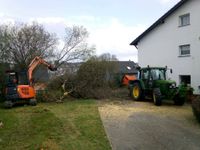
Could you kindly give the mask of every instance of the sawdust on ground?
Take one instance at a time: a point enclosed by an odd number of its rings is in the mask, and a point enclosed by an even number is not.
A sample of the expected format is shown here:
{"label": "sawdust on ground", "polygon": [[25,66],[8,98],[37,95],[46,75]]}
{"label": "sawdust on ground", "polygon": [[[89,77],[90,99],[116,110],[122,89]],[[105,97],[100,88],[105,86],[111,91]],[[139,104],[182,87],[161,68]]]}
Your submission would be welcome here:
{"label": "sawdust on ground", "polygon": [[99,111],[106,131],[109,139],[114,150],[127,149],[151,149],[174,149],[175,147],[179,149],[186,149],[190,148],[195,149],[199,149],[200,145],[197,138],[200,138],[200,127],[193,115],[191,107],[188,103],[183,106],[176,106],[169,102],[164,103],[163,105],[159,107],[155,106],[152,102],[134,102],[129,100],[125,101],[108,101],[99,102]]}

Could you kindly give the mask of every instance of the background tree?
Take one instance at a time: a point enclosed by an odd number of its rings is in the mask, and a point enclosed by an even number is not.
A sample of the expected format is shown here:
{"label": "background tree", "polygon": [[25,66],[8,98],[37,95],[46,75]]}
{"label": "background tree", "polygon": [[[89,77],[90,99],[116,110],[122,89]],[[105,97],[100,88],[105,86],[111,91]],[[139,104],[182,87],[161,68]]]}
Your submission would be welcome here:
{"label": "background tree", "polygon": [[113,55],[109,53],[105,53],[101,54],[98,58],[99,60],[103,61],[114,62],[119,60],[117,58],[116,55]]}
{"label": "background tree", "polygon": [[120,72],[119,71],[119,64],[117,63],[118,59],[117,59],[116,55],[113,55],[109,53],[103,53],[105,54],[101,54],[98,58],[98,61],[102,62],[105,66],[104,68],[106,69],[106,80],[110,82],[107,83],[110,83],[112,85],[114,81],[116,76],[115,77],[116,73]]}
{"label": "background tree", "polygon": [[40,56],[43,58],[48,58],[53,56],[53,50],[54,50],[57,43],[57,39],[55,34],[52,34],[45,30],[43,26],[36,23],[32,23],[31,25],[27,24],[26,24],[4,25],[0,26],[0,51],[1,61],[8,62],[8,61],[16,65],[20,70],[27,69],[29,64],[34,57],[36,56]]}
{"label": "background tree", "polygon": [[9,37],[10,37],[9,34],[9,27],[5,25],[1,25],[3,26],[0,26],[0,63],[3,64],[9,62],[9,40],[10,42]]}

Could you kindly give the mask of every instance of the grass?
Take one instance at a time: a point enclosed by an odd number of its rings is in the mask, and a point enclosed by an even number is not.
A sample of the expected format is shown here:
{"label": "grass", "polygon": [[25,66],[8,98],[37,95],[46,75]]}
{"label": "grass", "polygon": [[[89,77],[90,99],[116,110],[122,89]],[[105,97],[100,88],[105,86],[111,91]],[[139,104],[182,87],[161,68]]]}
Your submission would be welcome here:
{"label": "grass", "polygon": [[36,107],[26,106],[15,107],[11,109],[6,109],[0,108],[0,121],[2,121],[4,125],[0,130],[0,149],[21,150],[27,149],[40,150],[63,150],[107,150],[111,149],[104,130],[99,114],[97,106],[95,101],[89,100],[83,100],[81,101],[74,101],[66,102],[62,104],[46,103],[38,104]]}

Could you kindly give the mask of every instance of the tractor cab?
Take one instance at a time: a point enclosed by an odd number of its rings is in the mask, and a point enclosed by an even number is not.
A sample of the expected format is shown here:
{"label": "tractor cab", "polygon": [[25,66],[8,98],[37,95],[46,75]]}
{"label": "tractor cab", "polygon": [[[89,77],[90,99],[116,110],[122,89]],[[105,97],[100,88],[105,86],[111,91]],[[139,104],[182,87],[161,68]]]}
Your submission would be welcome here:
{"label": "tractor cab", "polygon": [[146,67],[148,68],[144,68],[140,69],[139,74],[139,79],[141,79],[145,85],[146,88],[149,89],[150,89],[158,84],[158,82],[163,81],[167,80],[166,79],[166,68],[160,68],[156,67],[154,68]]}
{"label": "tractor cab", "polygon": [[[139,71],[140,77],[138,78],[142,80],[144,84],[146,89],[150,89],[151,90],[156,87],[160,88],[161,92],[164,93],[165,93],[167,89],[165,88],[175,88],[176,86],[176,85],[175,81],[169,80],[167,80],[167,67],[163,68],[165,67],[146,67],[148,68],[143,68]],[[170,72],[172,72],[171,69]]]}

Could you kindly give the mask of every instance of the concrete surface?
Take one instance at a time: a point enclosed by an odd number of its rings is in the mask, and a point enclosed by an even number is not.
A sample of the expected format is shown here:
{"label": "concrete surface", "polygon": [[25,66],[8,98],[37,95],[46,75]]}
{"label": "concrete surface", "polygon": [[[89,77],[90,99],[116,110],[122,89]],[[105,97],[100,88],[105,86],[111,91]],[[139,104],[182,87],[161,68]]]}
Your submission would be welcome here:
{"label": "concrete surface", "polygon": [[109,139],[111,143],[113,150],[200,150],[200,126],[197,122],[193,116],[191,106],[187,105],[179,107],[172,104],[164,104],[160,107],[155,106],[151,103],[147,102],[142,102],[125,101],[121,102],[104,102],[100,104],[99,110],[106,132]]}

